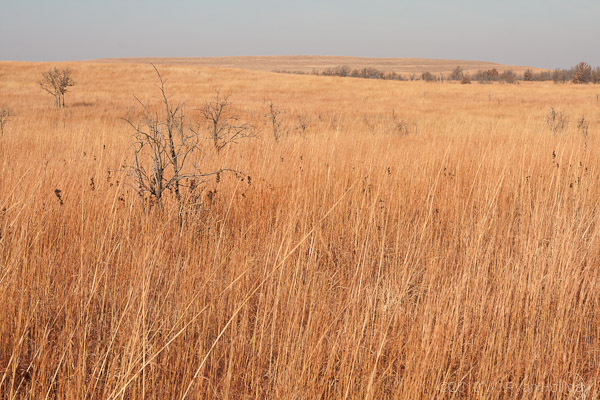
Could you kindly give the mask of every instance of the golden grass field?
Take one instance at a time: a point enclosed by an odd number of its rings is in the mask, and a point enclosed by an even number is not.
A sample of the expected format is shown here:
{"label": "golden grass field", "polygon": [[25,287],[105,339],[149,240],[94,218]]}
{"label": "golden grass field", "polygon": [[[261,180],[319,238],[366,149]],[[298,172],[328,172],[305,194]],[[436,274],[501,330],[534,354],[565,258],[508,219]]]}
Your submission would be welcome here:
{"label": "golden grass field", "polygon": [[328,68],[333,68],[344,65],[359,69],[366,68],[375,68],[387,72],[393,72],[403,74],[407,77],[411,74],[420,74],[425,71],[436,73],[449,74],[459,65],[465,72],[473,73],[479,70],[487,70],[495,68],[502,72],[509,69],[521,75],[528,69],[538,73],[546,69],[523,66],[514,66],[482,61],[411,58],[376,58],[333,56],[237,56],[235,57],[208,57],[186,58],[121,58],[94,60],[94,62],[124,63],[153,63],[159,65],[177,65],[200,66],[268,71],[281,71],[310,73],[316,70],[320,72]]}
{"label": "golden grass field", "polygon": [[[119,63],[0,63],[0,103],[14,110],[0,145],[0,399],[407,399],[440,398],[490,399],[599,398],[600,389],[600,155],[600,86],[542,83],[471,85],[389,81],[279,74],[186,65],[160,65],[172,102],[184,101],[190,121],[198,120],[197,110],[218,89],[229,94],[241,118],[256,125],[261,133],[216,153],[205,140],[195,160],[206,172],[227,166],[244,172],[208,178],[200,203],[188,206],[181,229],[172,199],[167,199],[163,213],[154,208],[145,213],[124,169],[132,163],[132,130],[121,118],[140,112],[132,95],[160,107],[156,74],[150,65]],[[72,68],[76,84],[66,96],[66,107],[60,111],[38,85],[41,73],[55,66]],[[282,126],[289,132],[276,143],[268,129],[266,100],[283,109]],[[552,107],[569,119],[565,128],[553,131],[546,120]],[[576,122],[583,116],[590,127],[586,138]]]}

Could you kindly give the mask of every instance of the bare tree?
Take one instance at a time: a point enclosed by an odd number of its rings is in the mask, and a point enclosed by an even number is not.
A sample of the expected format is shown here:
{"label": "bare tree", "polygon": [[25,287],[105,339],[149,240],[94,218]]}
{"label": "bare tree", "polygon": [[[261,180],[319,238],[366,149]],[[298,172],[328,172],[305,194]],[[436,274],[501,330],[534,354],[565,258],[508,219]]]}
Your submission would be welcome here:
{"label": "bare tree", "polygon": [[205,102],[200,111],[202,118],[207,122],[211,139],[215,149],[219,152],[230,143],[236,143],[243,138],[255,136],[254,127],[250,124],[240,122],[238,117],[232,113],[228,95],[221,96],[220,91],[216,89],[214,98],[210,101]]}
{"label": "bare tree", "polygon": [[42,74],[42,78],[39,83],[41,88],[50,94],[55,98],[55,106],[59,108],[64,108],[64,96],[69,87],[75,86],[75,83],[71,76],[73,71],[69,68],[62,69],[54,68],[54,69],[47,71]]}
{"label": "bare tree", "polygon": [[0,136],[4,136],[4,129],[9,119],[9,118],[13,116],[13,114],[10,108],[4,106],[0,106]]}
{"label": "bare tree", "polygon": [[134,163],[131,167],[130,171],[145,209],[147,197],[155,201],[160,211],[163,209],[163,199],[166,192],[173,192],[178,205],[179,219],[181,226],[184,200],[182,189],[188,188],[190,192],[195,191],[205,178],[211,175],[218,175],[227,171],[237,172],[231,169],[222,169],[207,173],[198,172],[197,165],[186,166],[187,162],[194,151],[198,149],[198,131],[191,127],[185,115],[182,102],[174,106],[170,101],[164,87],[165,82],[157,68],[153,65],[159,80],[158,88],[161,95],[161,112],[153,111],[151,107],[134,96],[137,102],[142,108],[143,114],[140,122],[136,123],[129,117],[124,120],[134,129],[133,149],[134,153]]}
{"label": "bare tree", "polygon": [[581,62],[576,65],[574,74],[573,79],[573,83],[580,84],[584,83],[588,83],[592,81],[592,69],[590,65],[585,62]]}

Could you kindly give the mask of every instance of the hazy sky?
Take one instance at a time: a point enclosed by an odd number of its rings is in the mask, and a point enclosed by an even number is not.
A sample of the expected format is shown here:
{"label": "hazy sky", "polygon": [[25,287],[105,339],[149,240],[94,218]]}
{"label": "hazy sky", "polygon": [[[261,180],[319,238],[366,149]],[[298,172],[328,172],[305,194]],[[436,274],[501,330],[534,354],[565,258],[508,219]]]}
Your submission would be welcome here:
{"label": "hazy sky", "polygon": [[452,1],[432,0],[410,1],[375,0],[363,1],[350,0],[294,1],[259,0],[249,1],[234,0],[208,1],[176,0],[165,1],[151,0],[0,0],[0,60],[56,61],[116,57],[187,57],[253,55],[336,55],[378,57],[414,57],[464,59],[553,68],[570,67],[583,60],[600,67],[600,0],[456,0]]}

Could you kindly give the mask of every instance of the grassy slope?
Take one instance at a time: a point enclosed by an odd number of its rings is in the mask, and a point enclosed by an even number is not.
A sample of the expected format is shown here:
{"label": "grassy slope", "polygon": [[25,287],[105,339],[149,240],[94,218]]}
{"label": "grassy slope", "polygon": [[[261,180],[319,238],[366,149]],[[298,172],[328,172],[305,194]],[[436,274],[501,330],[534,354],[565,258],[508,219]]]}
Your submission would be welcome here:
{"label": "grassy slope", "polygon": [[[205,192],[218,190],[211,206],[206,196],[191,213],[181,233],[173,213],[145,215],[120,166],[131,163],[130,130],[120,118],[137,112],[132,94],[150,102],[158,99],[154,72],[147,65],[71,63],[77,84],[66,97],[67,109],[57,110],[35,82],[51,64],[0,63],[2,103],[16,111],[0,141],[0,398],[20,393],[23,397],[90,398],[180,398],[189,387],[188,398],[412,398],[450,397],[449,384],[459,381],[470,398],[550,397],[549,384],[561,383],[565,396],[569,384],[581,382],[597,394],[600,302],[598,200],[600,196],[598,87],[548,84],[492,85],[431,84],[287,75],[174,65],[160,67],[174,101],[186,99],[190,118],[216,88],[230,93],[240,115],[261,127],[261,136],[233,146],[217,157],[206,143],[204,156],[196,161],[207,171],[224,165],[244,171],[244,180],[229,176],[207,182]],[[290,133],[277,144],[268,134],[265,98],[286,110],[282,124]],[[566,130],[553,134],[545,121],[552,106],[570,119]],[[576,120],[584,115],[590,123],[588,139],[578,133]],[[300,135],[300,119],[309,123]],[[61,189],[62,206],[54,192]]]}
{"label": "grassy slope", "polygon": [[342,65],[347,65],[353,68],[373,67],[386,72],[394,72],[408,75],[412,73],[419,74],[425,71],[448,74],[459,65],[468,73],[495,68],[501,71],[509,69],[521,74],[528,68],[538,73],[544,69],[521,66],[513,66],[481,61],[455,60],[412,58],[375,58],[328,56],[239,56],[237,57],[209,57],[187,58],[130,58],[94,60],[98,62],[153,63],[163,65],[189,65],[269,71],[292,71],[311,72],[315,69],[321,71],[327,68],[332,68]]}

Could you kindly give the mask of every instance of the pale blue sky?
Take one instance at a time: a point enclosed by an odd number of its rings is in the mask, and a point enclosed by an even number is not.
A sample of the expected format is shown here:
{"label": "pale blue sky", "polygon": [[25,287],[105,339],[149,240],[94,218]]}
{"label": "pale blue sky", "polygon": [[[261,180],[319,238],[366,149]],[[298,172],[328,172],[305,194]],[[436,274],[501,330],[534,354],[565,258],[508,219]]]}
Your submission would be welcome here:
{"label": "pale blue sky", "polygon": [[433,0],[411,1],[372,0],[292,1],[256,0],[251,2],[238,0],[206,1],[178,0],[165,1],[151,0],[52,0],[0,0],[0,60],[56,61],[116,57],[185,57],[259,55],[336,55],[378,57],[414,57],[464,59],[553,68],[570,67],[583,60],[595,66],[600,65],[600,0],[461,0],[449,1]]}

